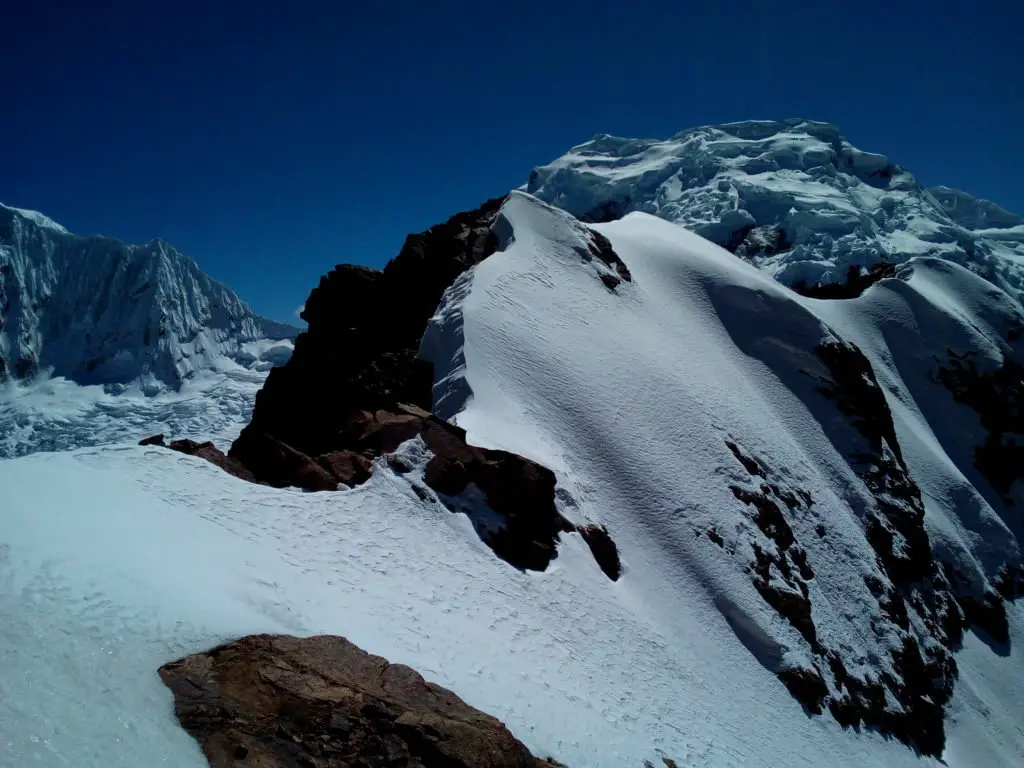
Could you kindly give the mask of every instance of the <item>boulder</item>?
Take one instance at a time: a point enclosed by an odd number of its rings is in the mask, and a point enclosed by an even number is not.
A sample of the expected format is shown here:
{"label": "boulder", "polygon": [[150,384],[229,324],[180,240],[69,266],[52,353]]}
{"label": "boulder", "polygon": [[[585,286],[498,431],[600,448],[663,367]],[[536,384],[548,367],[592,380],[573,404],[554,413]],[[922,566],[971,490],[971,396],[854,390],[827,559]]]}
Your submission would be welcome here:
{"label": "boulder", "polygon": [[[231,475],[250,482],[256,482],[255,478],[244,465],[238,461],[227,456],[210,441],[201,443],[187,439],[179,439],[171,442],[165,447],[185,454],[202,458],[212,463]],[[160,442],[142,443],[142,444],[163,446],[163,435],[158,435]]]}
{"label": "boulder", "polygon": [[232,446],[229,456],[249,469],[257,480],[276,487],[297,487],[312,491],[337,491],[338,481],[330,472],[307,455],[263,432],[249,430],[241,435]]}
{"label": "boulder", "polygon": [[316,636],[303,639],[280,635],[256,635],[164,665],[158,673],[173,694],[176,714],[183,728],[197,740],[212,768],[255,766],[266,768],[381,766],[416,768],[537,768],[554,764],[534,757],[497,719],[467,705],[455,693],[429,682],[411,668],[369,654],[340,636]]}
{"label": "boulder", "polygon": [[138,445],[143,446],[165,446],[164,439],[164,434],[160,433],[143,439],[139,441]]}
{"label": "boulder", "polygon": [[369,479],[372,471],[372,461],[365,455],[351,451],[345,450],[333,452],[317,457],[317,463],[332,475],[336,480],[349,486],[359,485]]}

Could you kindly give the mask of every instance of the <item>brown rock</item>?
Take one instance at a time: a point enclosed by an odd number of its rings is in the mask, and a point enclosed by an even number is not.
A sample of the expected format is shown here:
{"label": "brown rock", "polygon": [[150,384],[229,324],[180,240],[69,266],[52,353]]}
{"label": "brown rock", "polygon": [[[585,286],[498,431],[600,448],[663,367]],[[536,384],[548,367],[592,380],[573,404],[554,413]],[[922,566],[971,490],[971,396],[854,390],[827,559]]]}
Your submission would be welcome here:
{"label": "brown rock", "polygon": [[502,519],[503,527],[496,531],[473,520],[480,536],[502,559],[519,568],[544,571],[556,554],[559,534],[576,530],[558,511],[554,503],[556,479],[550,470],[524,457],[509,452],[479,448],[466,444],[464,430],[432,417],[424,425],[423,438],[433,455],[424,472],[424,482],[444,497],[449,497],[447,503],[458,511],[462,509],[453,498],[473,484],[482,492],[488,505]]}
{"label": "brown rock", "polygon": [[551,764],[536,758],[496,719],[467,705],[452,692],[426,681],[411,668],[368,654],[340,636],[320,636],[303,639],[278,635],[257,635],[162,666],[159,675],[173,693],[178,721],[199,743],[212,768],[251,766],[266,768],[381,766],[420,768],[534,768]]}
{"label": "brown rock", "polygon": [[159,446],[163,447],[165,445],[164,440],[164,434],[160,433],[143,439],[139,441],[138,445],[143,446]]}
{"label": "brown rock", "polygon": [[360,449],[372,451],[376,454],[394,451],[402,443],[418,435],[423,427],[423,418],[412,414],[396,413],[379,409],[375,413],[359,412],[353,421],[353,425],[358,425],[362,428],[356,442]]}
{"label": "brown rock", "polygon": [[328,453],[317,458],[317,463],[326,470],[338,481],[350,486],[358,485],[369,479],[372,469],[372,461],[364,455],[346,450]]}
{"label": "brown rock", "polygon": [[332,474],[313,459],[265,433],[248,429],[233,444],[230,457],[243,463],[257,479],[276,487],[297,487],[312,491],[337,491],[338,482]]}
{"label": "brown rock", "polygon": [[[231,475],[250,482],[257,482],[251,472],[240,462],[227,456],[211,442],[200,443],[187,439],[179,439],[169,443],[166,447],[179,452],[202,458],[212,463]],[[144,444],[163,445],[162,440],[163,436],[159,435],[161,442]]]}

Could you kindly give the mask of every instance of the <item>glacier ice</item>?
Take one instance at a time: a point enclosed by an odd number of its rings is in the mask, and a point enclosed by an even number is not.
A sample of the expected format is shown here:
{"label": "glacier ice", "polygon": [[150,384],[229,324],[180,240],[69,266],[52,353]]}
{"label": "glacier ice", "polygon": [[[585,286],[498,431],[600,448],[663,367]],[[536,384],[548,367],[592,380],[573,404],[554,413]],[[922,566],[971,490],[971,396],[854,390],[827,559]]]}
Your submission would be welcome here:
{"label": "glacier ice", "polygon": [[639,210],[679,224],[734,252],[752,230],[774,230],[780,243],[769,249],[746,248],[744,256],[785,284],[842,282],[851,266],[866,267],[881,261],[900,263],[918,256],[935,256],[969,267],[1021,301],[1024,296],[1024,220],[991,203],[945,187],[923,188],[907,170],[881,155],[855,149],[831,123],[793,119],[780,121],[752,121],[706,126],[680,132],[667,140],[619,138],[603,134],[573,148],[565,155],[532,171],[524,190],[589,221],[606,221]]}
{"label": "glacier ice", "polygon": [[194,261],[159,239],[143,245],[130,245],[102,236],[78,237],[38,213],[1,206],[0,211],[0,378],[27,379],[42,371],[86,385],[98,384],[120,386],[137,383],[150,392],[177,388],[200,371],[215,368],[224,359],[252,363],[246,344],[267,339],[293,339],[299,329],[257,316],[232,290],[202,273]]}

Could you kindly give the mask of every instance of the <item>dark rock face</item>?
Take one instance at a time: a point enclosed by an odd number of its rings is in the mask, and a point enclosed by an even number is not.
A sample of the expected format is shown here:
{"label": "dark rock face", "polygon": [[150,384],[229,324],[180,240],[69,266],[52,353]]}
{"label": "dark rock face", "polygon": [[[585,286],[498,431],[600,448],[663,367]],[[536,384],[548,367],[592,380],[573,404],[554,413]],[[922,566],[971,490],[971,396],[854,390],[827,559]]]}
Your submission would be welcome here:
{"label": "dark rock face", "polygon": [[[165,447],[185,454],[202,458],[212,463],[231,475],[250,482],[256,482],[252,473],[238,461],[227,456],[211,442],[199,443],[188,439],[173,440]],[[159,442],[149,442],[143,441],[139,444],[163,446],[163,435],[158,435],[146,440],[154,440],[159,437]]]}
{"label": "dark rock face", "polygon": [[465,704],[456,694],[427,681],[411,668],[368,654],[340,636],[320,636],[303,639],[288,636],[256,635],[160,667],[160,677],[173,693],[178,721],[199,743],[212,768],[256,766],[263,768],[341,768],[351,766],[390,766],[405,768],[538,768],[552,763],[535,758],[498,720]]}
{"label": "dark rock face", "polygon": [[588,228],[587,232],[590,240],[590,251],[592,255],[614,270],[619,280],[628,282],[632,282],[632,276],[625,264],[614,250],[609,240],[599,232]]}
{"label": "dark rock face", "polygon": [[835,283],[822,283],[811,285],[803,281],[798,281],[792,286],[793,290],[800,294],[811,298],[826,299],[852,299],[861,296],[870,286],[883,279],[892,277],[896,274],[897,268],[893,263],[879,262],[865,269],[857,266],[851,266],[848,271],[845,282]]}
{"label": "dark rock face", "polygon": [[372,469],[371,460],[365,455],[346,450],[332,452],[318,457],[317,462],[339,482],[351,486],[358,485],[369,479]]}
{"label": "dark rock face", "polygon": [[229,457],[245,466],[257,480],[276,487],[294,486],[311,491],[337,491],[338,480],[316,460],[263,432],[244,431],[239,439],[233,444]]}
{"label": "dark rock face", "polygon": [[771,225],[758,226],[750,226],[737,230],[727,242],[723,244],[726,249],[745,260],[751,261],[758,257],[777,255],[793,248],[783,228]]}
{"label": "dark rock face", "polygon": [[[826,371],[817,375],[803,369],[797,377],[812,381],[804,399],[867,492],[857,502],[865,539],[874,552],[877,570],[863,579],[876,604],[866,629],[882,641],[888,657],[874,672],[865,672],[844,647],[838,646],[815,624],[814,595],[815,564],[801,543],[800,536],[829,536],[809,493],[790,485],[791,477],[750,452],[733,438],[725,444],[747,476],[729,487],[753,524],[738,540],[713,528],[695,531],[731,555],[751,558],[744,566],[761,598],[802,635],[811,652],[811,664],[772,670],[812,715],[828,712],[845,727],[867,727],[901,740],[921,754],[940,755],[945,745],[944,712],[958,675],[953,653],[970,627],[996,646],[1008,642],[1008,627],[1004,602],[1024,589],[1024,574],[1007,565],[985,590],[935,554],[924,525],[925,510],[920,489],[909,474],[886,399],[867,358],[856,347],[828,333],[814,351]],[[1003,398],[1003,409],[1013,412],[1013,405],[1005,405],[1010,376],[1000,386],[982,385],[962,398]],[[976,375],[967,367],[943,374],[960,389]]]}
{"label": "dark rock face", "polygon": [[578,217],[580,221],[591,223],[604,223],[614,221],[620,219],[630,211],[631,201],[630,197],[626,196],[621,200],[613,200],[607,201],[596,206],[588,212]]}
{"label": "dark rock face", "polygon": [[[466,443],[464,430],[427,414],[421,420],[421,435],[433,455],[424,472],[424,480],[452,511],[467,511],[478,533],[497,555],[517,568],[544,571],[555,556],[560,533],[572,531],[574,527],[558,511],[555,505],[555,476],[550,470],[523,457],[508,452],[477,448]],[[480,491],[488,507],[501,518],[501,526],[495,529],[488,520],[477,515],[473,504],[462,498],[471,485]]]}
{"label": "dark rock face", "polygon": [[956,400],[977,412],[988,435],[986,441],[975,449],[975,465],[1006,503],[1012,504],[1009,495],[1012,484],[1024,475],[1024,443],[1020,442],[1024,429],[1024,366],[1009,357],[1004,358],[1001,366],[989,371],[979,370],[976,353],[957,354],[949,350],[947,365],[938,367],[934,379],[949,389]]}
{"label": "dark rock face", "polygon": [[[827,659],[843,695],[833,697],[829,708],[840,722],[863,723],[910,744],[922,754],[940,755],[945,743],[943,709],[952,694],[957,671],[951,651],[958,645],[963,630],[954,586],[947,580],[943,567],[934,557],[924,525],[924,508],[920,490],[907,471],[887,403],[868,360],[855,345],[831,339],[822,343],[816,351],[832,375],[818,390],[833,401],[862,439],[846,458],[874,498],[876,506],[867,512],[865,535],[890,583],[876,585],[878,607],[890,630],[900,637],[903,645],[891,655],[895,676],[883,672],[877,680],[856,680],[846,673],[840,656],[832,650]],[[912,612],[926,631],[920,633],[912,626],[907,612]],[[898,710],[886,703],[891,698],[899,702]]]}
{"label": "dark rock face", "polygon": [[430,364],[416,359],[420,339],[445,289],[462,273],[494,252],[497,242],[489,228],[504,198],[497,198],[472,211],[459,214],[421,234],[409,236],[399,254],[382,271],[342,264],[323,277],[307,300],[302,316],[309,329],[298,337],[292,357],[286,365],[273,369],[257,398],[252,420],[229,453],[250,466],[259,480],[293,485],[284,477],[265,475],[274,462],[259,455],[272,444],[253,438],[261,432],[310,457],[350,448],[348,431],[358,411],[395,410],[398,403],[411,403],[426,409],[431,408],[433,378]]}
{"label": "dark rock face", "polygon": [[[815,652],[822,652],[812,614],[808,583],[814,576],[804,549],[797,544],[795,535],[781,509],[805,511],[810,509],[813,502],[807,491],[793,491],[778,482],[770,481],[768,471],[757,459],[747,454],[735,441],[726,441],[726,445],[750,476],[750,484],[746,487],[731,485],[732,494],[749,508],[751,519],[765,538],[750,542],[755,559],[745,567],[758,594],[800,633]],[[721,538],[717,531],[709,531],[706,535],[721,546]],[[791,673],[786,677],[779,673],[781,679],[793,690]],[[812,711],[821,707],[805,701],[805,705]],[[799,690],[805,690],[806,686],[798,685]]]}
{"label": "dark rock face", "polygon": [[594,524],[582,525],[577,529],[589,547],[595,559],[607,577],[613,581],[617,581],[621,577],[622,569],[617,546],[611,537],[606,527]]}
{"label": "dark rock face", "polygon": [[140,446],[165,446],[164,439],[164,434],[162,433],[141,439],[138,444]]}

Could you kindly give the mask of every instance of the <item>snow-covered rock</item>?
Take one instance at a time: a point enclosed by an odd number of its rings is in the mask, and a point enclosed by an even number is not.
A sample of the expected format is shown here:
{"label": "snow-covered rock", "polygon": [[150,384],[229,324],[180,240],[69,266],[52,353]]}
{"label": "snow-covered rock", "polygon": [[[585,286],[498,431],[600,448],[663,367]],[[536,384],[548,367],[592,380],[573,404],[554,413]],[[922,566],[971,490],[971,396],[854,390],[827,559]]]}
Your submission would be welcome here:
{"label": "snow-covered rock", "polygon": [[257,316],[233,291],[202,273],[194,261],[159,239],[144,245],[127,245],[109,237],[78,237],[41,214],[0,205],[0,378],[28,379],[42,371],[80,383],[125,386],[136,382],[149,392],[176,389],[199,372],[214,369],[226,361],[250,365],[258,360],[247,345],[269,339],[292,340],[299,329]]}
{"label": "snow-covered rock", "polygon": [[901,263],[917,256],[933,256],[959,263],[985,277],[1020,301],[1024,295],[1024,221],[994,204],[945,187],[924,189],[909,172],[884,156],[855,149],[831,124],[796,119],[781,121],[749,121],[685,130],[666,140],[620,138],[601,134],[531,173],[525,190],[588,221],[608,221],[632,211],[646,212],[679,224],[751,261],[785,284],[841,282],[851,266],[866,267],[881,261]]}

